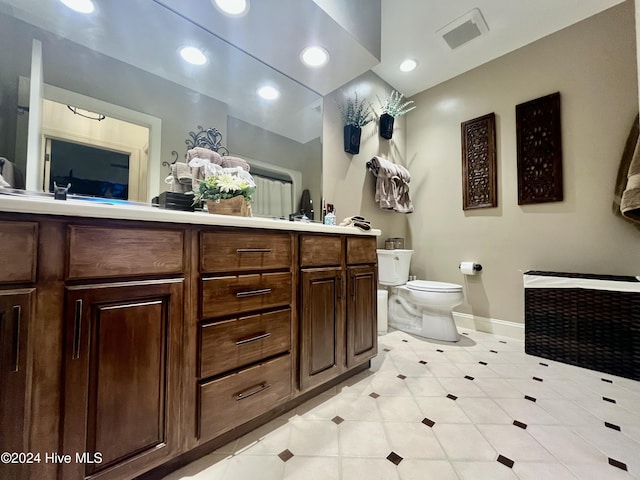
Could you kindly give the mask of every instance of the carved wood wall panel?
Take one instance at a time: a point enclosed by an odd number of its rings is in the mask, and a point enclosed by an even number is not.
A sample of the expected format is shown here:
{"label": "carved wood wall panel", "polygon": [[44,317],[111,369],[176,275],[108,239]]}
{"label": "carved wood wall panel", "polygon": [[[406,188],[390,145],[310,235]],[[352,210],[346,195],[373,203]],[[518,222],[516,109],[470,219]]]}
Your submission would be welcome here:
{"label": "carved wood wall panel", "polygon": [[463,210],[497,207],[497,172],[495,118],[496,114],[493,113],[461,123],[462,143],[463,197]]}
{"label": "carved wood wall panel", "polygon": [[518,205],[563,201],[562,156],[560,104],[560,93],[556,93],[527,102],[516,106],[518,193]]}

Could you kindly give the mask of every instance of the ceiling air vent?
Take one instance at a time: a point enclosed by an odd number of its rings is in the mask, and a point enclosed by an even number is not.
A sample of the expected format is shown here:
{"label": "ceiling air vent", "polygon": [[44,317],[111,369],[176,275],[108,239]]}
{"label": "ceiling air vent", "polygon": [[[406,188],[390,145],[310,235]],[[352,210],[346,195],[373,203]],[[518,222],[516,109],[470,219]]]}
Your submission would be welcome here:
{"label": "ceiling air vent", "polygon": [[446,42],[450,49],[455,49],[489,31],[489,29],[479,9],[475,8],[435,32],[439,36]]}

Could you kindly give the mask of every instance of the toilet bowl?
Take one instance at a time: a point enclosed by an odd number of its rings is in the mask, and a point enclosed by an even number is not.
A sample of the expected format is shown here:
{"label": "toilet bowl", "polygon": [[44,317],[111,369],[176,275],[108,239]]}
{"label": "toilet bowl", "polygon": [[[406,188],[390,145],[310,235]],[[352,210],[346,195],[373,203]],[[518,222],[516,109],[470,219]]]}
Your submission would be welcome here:
{"label": "toilet bowl", "polygon": [[464,301],[463,287],[457,284],[420,280],[408,281],[410,261],[413,250],[378,250],[379,284],[389,289],[388,314],[388,324],[393,327],[406,332],[432,339],[454,342],[460,340],[452,313],[452,309]]}

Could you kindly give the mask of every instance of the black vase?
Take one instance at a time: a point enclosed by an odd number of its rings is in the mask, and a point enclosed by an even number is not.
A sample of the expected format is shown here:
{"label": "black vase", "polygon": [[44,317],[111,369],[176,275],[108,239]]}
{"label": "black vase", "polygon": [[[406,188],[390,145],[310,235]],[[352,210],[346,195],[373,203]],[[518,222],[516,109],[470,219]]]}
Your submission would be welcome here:
{"label": "black vase", "polygon": [[358,154],[360,145],[361,135],[361,128],[355,125],[345,125],[344,130],[344,148],[345,152],[352,154]]}
{"label": "black vase", "polygon": [[391,139],[393,134],[394,121],[394,117],[384,112],[380,117],[379,122],[380,123],[379,132],[380,136],[386,139]]}

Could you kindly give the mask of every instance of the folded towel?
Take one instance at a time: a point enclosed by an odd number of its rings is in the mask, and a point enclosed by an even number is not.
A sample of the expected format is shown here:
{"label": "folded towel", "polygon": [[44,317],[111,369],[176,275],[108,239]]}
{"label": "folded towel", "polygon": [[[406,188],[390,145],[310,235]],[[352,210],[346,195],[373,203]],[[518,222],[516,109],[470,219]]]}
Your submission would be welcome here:
{"label": "folded towel", "polygon": [[6,182],[1,174],[0,175],[0,188],[11,187],[11,185],[7,182]]}
{"label": "folded towel", "polygon": [[371,228],[370,221],[366,220],[363,216],[353,216],[352,217],[348,217],[343,220],[340,224],[340,226],[354,226],[364,231],[369,231]]}
{"label": "folded towel", "polygon": [[400,165],[395,164],[379,156],[374,156],[370,162],[371,169],[376,177],[376,185],[375,200],[381,209],[391,209],[401,213],[409,213],[413,212],[413,206],[409,191],[410,175],[407,169]]}
{"label": "folded towel", "polygon": [[206,148],[200,147],[195,147],[187,151],[187,163],[188,163],[195,158],[205,159],[210,161],[210,162],[218,165],[222,165],[222,156],[215,151]]}
{"label": "folded towel", "polygon": [[624,219],[634,223],[637,228],[640,228],[640,140],[639,117],[636,116],[626,142],[617,176],[613,206],[614,213],[618,215],[622,215]]}
{"label": "folded towel", "polygon": [[248,172],[250,171],[250,165],[243,159],[238,157],[228,156],[223,156],[221,165],[226,168],[241,167]]}
{"label": "folded towel", "polygon": [[176,177],[178,182],[182,184],[192,184],[192,175],[189,166],[185,163],[181,162],[177,162],[171,166],[176,168],[172,169],[172,173],[175,170],[174,176]]}

